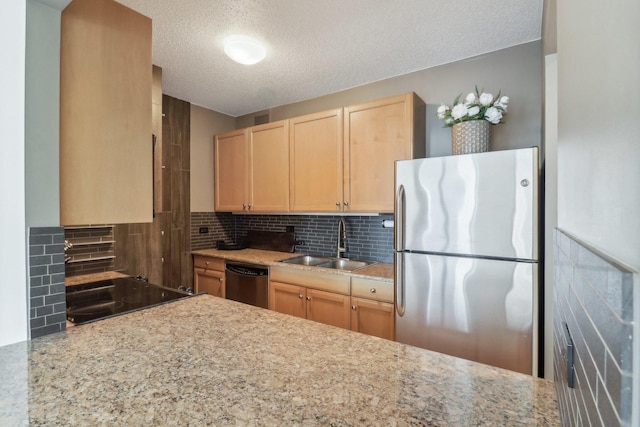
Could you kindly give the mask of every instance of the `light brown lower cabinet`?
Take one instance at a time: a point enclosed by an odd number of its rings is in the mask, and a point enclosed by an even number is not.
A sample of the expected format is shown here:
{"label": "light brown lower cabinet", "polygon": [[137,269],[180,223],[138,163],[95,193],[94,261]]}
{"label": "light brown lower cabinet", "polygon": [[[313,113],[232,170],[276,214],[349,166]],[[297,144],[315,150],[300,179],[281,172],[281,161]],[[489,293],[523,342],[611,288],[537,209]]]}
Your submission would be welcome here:
{"label": "light brown lower cabinet", "polygon": [[384,282],[376,280],[359,277],[351,277],[351,330],[391,340],[395,340],[395,317],[394,294],[393,283]]}
{"label": "light brown lower cabinet", "polygon": [[194,271],[195,293],[206,292],[207,294],[224,298],[225,296],[225,289],[224,282],[225,274],[226,273],[214,270],[207,270],[199,268],[195,268]]}
{"label": "light brown lower cabinet", "polygon": [[395,340],[395,318],[394,305],[389,303],[359,298],[355,297],[351,297],[351,330],[358,332],[391,340]]}
{"label": "light brown lower cabinet", "polygon": [[274,311],[302,318],[306,318],[306,288],[300,286],[270,281],[269,308]]}
{"label": "light brown lower cabinet", "polygon": [[217,296],[223,298],[225,297],[225,261],[221,259],[199,256],[194,256],[194,289],[196,293],[205,292],[210,295]]}
{"label": "light brown lower cabinet", "polygon": [[309,289],[302,286],[270,281],[270,301],[269,305],[271,309],[278,312],[295,316],[346,329],[350,329],[350,319],[349,296],[340,294],[313,289]]}
{"label": "light brown lower cabinet", "polygon": [[307,289],[307,293],[306,297],[307,303],[307,319],[334,326],[349,329],[350,327],[349,296],[328,292],[311,289]]}

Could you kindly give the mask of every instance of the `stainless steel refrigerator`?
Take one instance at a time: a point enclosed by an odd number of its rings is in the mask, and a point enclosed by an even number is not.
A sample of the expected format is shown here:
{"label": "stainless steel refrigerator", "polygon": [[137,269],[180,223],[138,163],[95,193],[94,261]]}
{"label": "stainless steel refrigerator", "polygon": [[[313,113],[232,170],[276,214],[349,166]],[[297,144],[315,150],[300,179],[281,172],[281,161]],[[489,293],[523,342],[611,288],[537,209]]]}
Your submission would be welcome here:
{"label": "stainless steel refrigerator", "polygon": [[402,161],[396,162],[395,250],[396,312],[396,341],[475,361],[537,376],[538,318],[538,148],[520,149]]}

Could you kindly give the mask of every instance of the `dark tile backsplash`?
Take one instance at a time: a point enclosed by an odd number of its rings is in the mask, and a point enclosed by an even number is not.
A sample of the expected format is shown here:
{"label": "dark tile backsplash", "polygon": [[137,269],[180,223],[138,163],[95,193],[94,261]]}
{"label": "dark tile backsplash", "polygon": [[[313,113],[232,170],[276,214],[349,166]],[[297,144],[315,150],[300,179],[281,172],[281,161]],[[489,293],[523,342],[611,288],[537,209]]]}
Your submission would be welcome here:
{"label": "dark tile backsplash", "polygon": [[[289,226],[294,228],[295,238],[302,243],[296,246],[296,252],[335,257],[337,250],[338,222],[341,216],[327,215],[233,215],[226,213],[191,213],[192,224],[191,229],[192,249],[203,249],[215,247],[215,240],[224,240],[229,243],[241,243],[248,230],[277,231],[285,231]],[[382,228],[382,220],[394,218],[391,214],[375,216],[344,216],[347,230],[346,251],[343,256],[349,258],[393,263],[393,229]],[[204,234],[199,233],[199,227],[209,227],[208,233]]]}
{"label": "dark tile backsplash", "polygon": [[[235,220],[233,215],[229,213],[201,212],[191,212],[191,223],[190,227],[191,243],[191,250],[214,248],[217,240],[222,240],[228,243],[232,242],[235,238]],[[207,228],[207,233],[200,233],[200,228]]]}
{"label": "dark tile backsplash", "polygon": [[110,271],[115,270],[114,260],[115,256],[114,247],[115,240],[114,233],[114,227],[111,225],[86,225],[88,226],[69,227],[65,228],[64,238],[70,242],[73,246],[65,254],[70,258],[66,265],[66,276],[69,277],[80,275]]}
{"label": "dark tile backsplash", "polygon": [[[633,293],[640,290],[634,287],[634,273],[601,255],[561,231],[555,231],[556,256],[555,283],[554,356],[555,383],[563,426],[603,425],[610,426],[631,426],[633,403],[639,399],[633,396],[632,383],[633,373]],[[576,353],[574,364],[576,383],[573,389],[567,387],[566,382],[568,368],[566,358],[567,339],[564,332],[565,324],[569,329]],[[636,403],[635,411],[640,409]]]}
{"label": "dark tile backsplash", "polygon": [[29,274],[30,322],[31,339],[66,330],[66,306],[64,248],[64,227],[30,227],[29,232]]}

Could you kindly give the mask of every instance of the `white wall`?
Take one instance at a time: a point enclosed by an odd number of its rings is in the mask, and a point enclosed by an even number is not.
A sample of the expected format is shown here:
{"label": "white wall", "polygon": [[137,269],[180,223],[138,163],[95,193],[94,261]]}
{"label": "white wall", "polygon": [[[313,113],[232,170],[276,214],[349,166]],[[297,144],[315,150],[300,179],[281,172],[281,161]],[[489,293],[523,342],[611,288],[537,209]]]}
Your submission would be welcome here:
{"label": "white wall", "polygon": [[190,200],[191,212],[214,212],[213,149],[213,138],[215,134],[235,129],[235,118],[195,105],[191,104],[190,153]]}
{"label": "white wall", "polygon": [[558,226],[589,245],[640,271],[640,4],[637,0],[622,0],[604,3],[598,0],[564,0],[557,2],[558,32]]}
{"label": "white wall", "polygon": [[[636,0],[621,0],[607,3],[596,0],[563,0],[557,2],[558,92],[558,227],[570,233],[578,239],[637,271],[640,271],[640,102],[640,3]],[[637,288],[640,281],[637,274],[635,280],[633,362],[633,395],[636,401],[640,391],[640,293]],[[640,426],[640,411],[637,405],[632,410],[632,425]]]}
{"label": "white wall", "polygon": [[60,68],[60,11],[33,0],[27,0],[26,79],[26,144],[26,223],[28,227],[60,226],[59,214],[60,210],[59,199],[59,106]]}
{"label": "white wall", "polygon": [[22,1],[1,1],[0,6],[0,69],[0,89],[3,99],[0,103],[0,138],[2,149],[0,160],[0,196],[2,203],[0,215],[0,346],[28,339],[28,320],[27,297],[25,209],[25,93],[26,4]]}

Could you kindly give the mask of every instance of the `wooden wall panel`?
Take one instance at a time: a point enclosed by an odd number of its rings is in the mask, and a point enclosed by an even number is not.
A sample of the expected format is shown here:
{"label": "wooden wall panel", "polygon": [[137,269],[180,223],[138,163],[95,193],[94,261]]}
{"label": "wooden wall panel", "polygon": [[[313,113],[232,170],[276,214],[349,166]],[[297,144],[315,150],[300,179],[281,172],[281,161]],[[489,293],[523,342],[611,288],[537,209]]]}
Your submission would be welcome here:
{"label": "wooden wall panel", "polygon": [[152,223],[146,224],[128,224],[116,226],[116,261],[118,268],[130,274],[147,276],[151,282],[175,288],[181,285],[191,288],[193,281],[193,270],[190,245],[190,181],[189,158],[190,132],[190,103],[164,95],[162,102],[162,145],[157,154],[162,155],[163,163],[161,188],[162,200],[155,206],[161,206],[163,211],[157,212]]}

